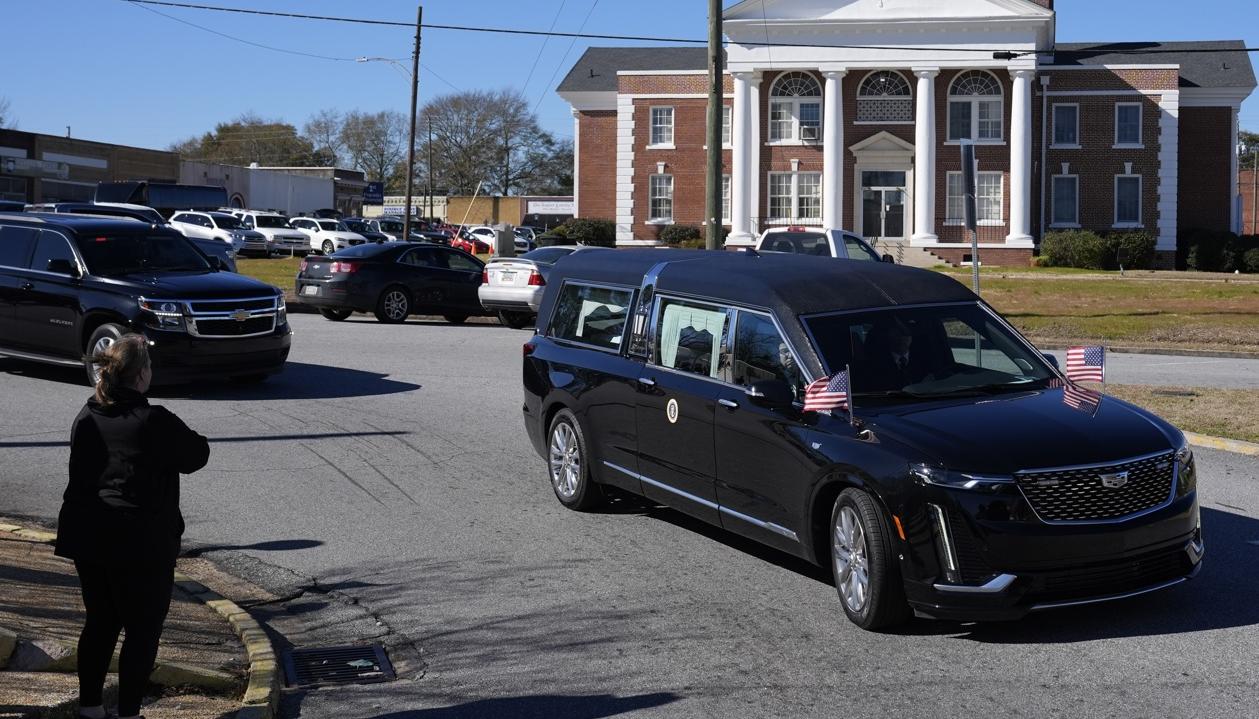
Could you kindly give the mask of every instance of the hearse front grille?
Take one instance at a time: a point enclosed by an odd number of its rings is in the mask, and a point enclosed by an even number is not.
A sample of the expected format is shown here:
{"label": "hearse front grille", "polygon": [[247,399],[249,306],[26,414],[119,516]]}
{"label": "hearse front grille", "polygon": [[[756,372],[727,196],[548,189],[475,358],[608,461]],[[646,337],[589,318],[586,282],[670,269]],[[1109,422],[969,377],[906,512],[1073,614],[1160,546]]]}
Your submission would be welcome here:
{"label": "hearse front grille", "polygon": [[1171,501],[1174,484],[1173,452],[1161,454],[1118,464],[1069,469],[1023,472],[1016,474],[1018,486],[1039,518],[1048,523],[1078,523],[1116,521],[1162,506]]}

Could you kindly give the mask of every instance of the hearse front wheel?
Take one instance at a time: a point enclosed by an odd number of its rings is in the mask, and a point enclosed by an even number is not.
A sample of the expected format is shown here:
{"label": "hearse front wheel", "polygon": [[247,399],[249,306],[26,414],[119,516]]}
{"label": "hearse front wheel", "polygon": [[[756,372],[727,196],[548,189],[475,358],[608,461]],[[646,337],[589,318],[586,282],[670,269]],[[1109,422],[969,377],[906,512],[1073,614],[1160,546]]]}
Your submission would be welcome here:
{"label": "hearse front wheel", "polygon": [[579,421],[569,409],[562,409],[555,416],[550,425],[547,451],[548,473],[555,496],[565,506],[576,511],[587,511],[597,506],[602,500],[601,490],[592,480],[585,440]]}
{"label": "hearse front wheel", "polygon": [[868,493],[851,488],[843,491],[836,500],[832,513],[830,537],[835,586],[846,615],[853,623],[866,630],[878,630],[904,623],[910,616],[889,523],[883,511]]}

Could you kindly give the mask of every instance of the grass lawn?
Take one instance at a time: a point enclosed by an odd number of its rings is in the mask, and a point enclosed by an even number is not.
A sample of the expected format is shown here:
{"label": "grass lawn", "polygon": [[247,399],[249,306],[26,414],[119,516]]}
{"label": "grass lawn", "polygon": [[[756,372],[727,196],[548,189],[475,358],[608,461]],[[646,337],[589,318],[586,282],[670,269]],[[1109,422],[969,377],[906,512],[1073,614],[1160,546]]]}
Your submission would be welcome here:
{"label": "grass lawn", "polygon": [[244,275],[250,276],[280,288],[291,296],[295,278],[299,270],[301,257],[250,258],[238,257],[237,262],[238,271]]}
{"label": "grass lawn", "polygon": [[1106,393],[1148,409],[1186,431],[1259,443],[1259,393],[1253,390],[1202,388],[1174,388],[1133,385],[1106,385]]}

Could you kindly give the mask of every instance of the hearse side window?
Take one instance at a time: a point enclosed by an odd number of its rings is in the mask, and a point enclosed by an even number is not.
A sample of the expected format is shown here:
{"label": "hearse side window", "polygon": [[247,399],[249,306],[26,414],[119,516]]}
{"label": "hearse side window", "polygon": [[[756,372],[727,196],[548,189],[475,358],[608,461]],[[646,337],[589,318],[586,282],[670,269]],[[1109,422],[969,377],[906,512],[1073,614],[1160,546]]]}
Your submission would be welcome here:
{"label": "hearse side window", "polygon": [[741,310],[738,315],[730,377],[732,383],[745,387],[762,380],[781,380],[791,387],[798,400],[803,401],[804,376],[790,348],[771,319],[763,315]]}
{"label": "hearse side window", "polygon": [[632,290],[597,287],[568,283],[563,288],[557,300],[553,319],[550,324],[552,337],[613,350],[619,349],[623,337],[626,320],[633,294]]}
{"label": "hearse side window", "polygon": [[39,271],[47,271],[49,263],[54,260],[67,260],[73,265],[77,265],[77,261],[65,237],[56,232],[42,231],[37,242],[35,252],[30,263],[30,268]]}
{"label": "hearse side window", "polygon": [[717,378],[727,363],[722,361],[729,321],[729,312],[724,308],[668,298],[660,300],[656,332],[655,353],[656,364],[660,366]]}
{"label": "hearse side window", "polygon": [[5,266],[17,268],[26,268],[39,231],[34,228],[5,226],[0,228],[0,266]]}

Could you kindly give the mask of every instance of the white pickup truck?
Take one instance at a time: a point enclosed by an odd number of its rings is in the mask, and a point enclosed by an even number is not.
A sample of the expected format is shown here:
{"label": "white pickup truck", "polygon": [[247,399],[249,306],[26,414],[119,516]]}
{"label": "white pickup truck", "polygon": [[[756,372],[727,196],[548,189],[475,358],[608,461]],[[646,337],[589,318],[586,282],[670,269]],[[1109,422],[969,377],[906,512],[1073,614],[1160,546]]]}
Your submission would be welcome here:
{"label": "white pickup truck", "polygon": [[879,261],[893,263],[895,258],[887,254],[880,256],[864,239],[852,232],[841,230],[799,226],[785,226],[766,230],[760,237],[755,247],[757,252],[771,252],[790,253],[847,259]]}

